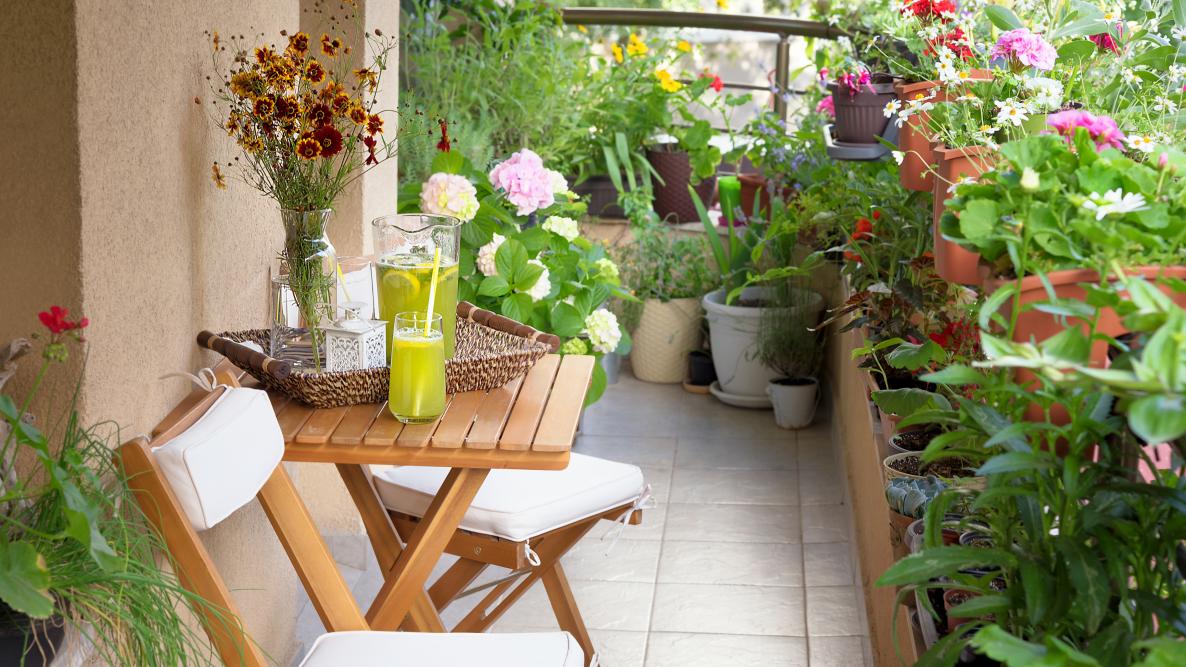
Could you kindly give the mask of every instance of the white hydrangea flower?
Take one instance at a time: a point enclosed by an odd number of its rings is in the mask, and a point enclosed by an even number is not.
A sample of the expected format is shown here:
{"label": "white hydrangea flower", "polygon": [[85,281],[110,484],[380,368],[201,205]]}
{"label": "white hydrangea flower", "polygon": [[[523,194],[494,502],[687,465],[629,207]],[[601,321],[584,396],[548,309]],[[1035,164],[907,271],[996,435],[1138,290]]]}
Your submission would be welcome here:
{"label": "white hydrangea flower", "polygon": [[420,198],[421,210],[428,214],[453,216],[467,222],[472,220],[478,211],[479,203],[476,196],[477,192],[475,186],[462,176],[443,172],[432,174],[423,185]]}
{"label": "white hydrangea flower", "polygon": [[1043,77],[1032,77],[1024,80],[1024,88],[1032,93],[1031,108],[1035,114],[1052,111],[1061,108],[1064,88],[1062,83],[1054,79]]}
{"label": "white hydrangea flower", "polygon": [[542,226],[545,230],[556,234],[571,242],[580,236],[579,222],[571,218],[559,216],[550,216],[543,222]]}
{"label": "white hydrangea flower", "polygon": [[547,297],[552,288],[548,269],[537,259],[531,259],[527,263],[541,267],[543,270],[537,280],[525,293],[529,295],[534,301],[538,301]]}
{"label": "white hydrangea flower", "polygon": [[616,315],[606,309],[600,309],[591,313],[585,320],[585,331],[595,351],[603,353],[610,353],[617,349],[621,339],[621,330]]}
{"label": "white hydrangea flower", "polygon": [[554,195],[561,195],[569,192],[569,185],[565,177],[557,171],[553,170],[545,170],[548,174],[550,178],[552,191]]}
{"label": "white hydrangea flower", "polygon": [[496,233],[491,241],[480,248],[474,264],[483,275],[487,277],[497,275],[497,271],[495,263],[495,255],[499,247],[506,240],[504,236]]}
{"label": "white hydrangea flower", "polygon": [[598,276],[611,282],[618,282],[620,278],[618,266],[609,258],[601,258],[594,263]]}

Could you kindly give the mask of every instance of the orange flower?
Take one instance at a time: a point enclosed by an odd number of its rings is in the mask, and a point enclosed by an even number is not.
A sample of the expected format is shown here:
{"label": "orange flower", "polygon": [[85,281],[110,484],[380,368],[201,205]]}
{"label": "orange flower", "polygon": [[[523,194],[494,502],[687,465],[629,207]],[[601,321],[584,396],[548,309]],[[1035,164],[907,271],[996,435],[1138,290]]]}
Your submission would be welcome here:
{"label": "orange flower", "polygon": [[332,38],[327,34],[323,34],[320,39],[322,53],[327,56],[331,57],[335,57],[342,46],[342,42],[337,38]]}
{"label": "orange flower", "polygon": [[376,114],[372,114],[368,116],[367,129],[368,134],[374,135],[383,131],[383,119]]}
{"label": "orange flower", "polygon": [[253,107],[253,112],[255,116],[264,120],[270,119],[276,109],[276,103],[269,97],[261,97],[255,100]]}
{"label": "orange flower", "polygon": [[221,171],[217,162],[212,164],[212,179],[217,189],[226,189],[226,183],[225,178]]}
{"label": "orange flower", "polygon": [[296,34],[289,36],[289,43],[287,50],[298,56],[303,56],[308,51],[310,36],[304,32],[297,32]]}
{"label": "orange flower", "polygon": [[306,115],[307,120],[315,127],[321,127],[332,123],[332,112],[330,108],[323,104],[317,104],[310,107]]}
{"label": "orange flower", "polygon": [[361,85],[366,85],[372,92],[377,87],[379,79],[378,73],[366,68],[354,70],[354,74],[359,80]]}
{"label": "orange flower", "polygon": [[313,85],[317,85],[323,82],[326,77],[326,71],[320,63],[313,58],[305,65],[304,75],[307,81]]}
{"label": "orange flower", "polygon": [[336,114],[345,114],[349,108],[351,103],[351,99],[349,95],[343,92],[335,95],[330,105],[333,110]]}
{"label": "orange flower", "polygon": [[367,124],[368,118],[367,112],[359,103],[355,102],[349,109],[347,114],[351,121],[357,125],[361,126]]}
{"label": "orange flower", "polygon": [[270,47],[264,46],[262,47],[257,47],[254,52],[256,61],[261,65],[268,65],[278,59],[277,55]]}
{"label": "orange flower", "polygon": [[298,141],[296,145],[296,152],[302,158],[308,160],[312,160],[316,158],[320,155],[322,147],[320,142],[316,139],[312,137],[308,137]]}

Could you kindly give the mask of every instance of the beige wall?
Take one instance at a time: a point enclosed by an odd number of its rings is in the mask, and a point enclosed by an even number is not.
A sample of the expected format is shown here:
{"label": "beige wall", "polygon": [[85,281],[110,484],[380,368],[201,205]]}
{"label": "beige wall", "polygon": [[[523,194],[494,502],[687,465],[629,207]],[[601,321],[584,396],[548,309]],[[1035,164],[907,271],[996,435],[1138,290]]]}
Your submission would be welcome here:
{"label": "beige wall", "polygon": [[[35,331],[37,311],[54,302],[85,312],[92,320],[82,411],[86,421],[115,420],[126,438],[150,429],[189,388],[181,379],[159,380],[165,373],[194,370],[217,359],[198,352],[193,340],[197,331],[265,327],[268,269],[283,239],[276,205],[228,174],[228,189],[217,191],[210,179],[211,162],[232,159],[235,148],[210,119],[208,82],[211,51],[203,30],[281,40],[280,29],[295,30],[311,0],[233,0],[114,2],[95,0],[0,1],[0,37],[7,46],[0,58],[0,88],[6,91],[0,124],[10,130],[0,145],[0,286],[0,342]],[[294,624],[304,594],[261,510],[253,503],[203,537],[241,608],[248,629],[273,658],[286,665],[294,650]],[[364,221],[394,207],[395,164],[372,173],[344,197],[330,235],[343,255],[365,251]],[[357,534],[361,527],[335,474],[306,466],[294,475],[324,533]],[[369,24],[398,35],[397,2],[361,4]],[[394,95],[394,75],[387,82]]]}

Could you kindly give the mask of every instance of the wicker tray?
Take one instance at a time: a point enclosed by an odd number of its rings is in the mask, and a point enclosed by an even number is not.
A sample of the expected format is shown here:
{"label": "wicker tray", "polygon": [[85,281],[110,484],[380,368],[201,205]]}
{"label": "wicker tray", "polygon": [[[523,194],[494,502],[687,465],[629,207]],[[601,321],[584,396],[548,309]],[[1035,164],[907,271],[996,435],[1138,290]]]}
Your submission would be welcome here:
{"label": "wicker tray", "polygon": [[[524,374],[543,356],[558,349],[559,338],[463,302],[458,305],[454,357],[446,362],[447,392],[451,394],[499,387]],[[327,408],[386,401],[389,389],[389,369],[385,367],[366,370],[310,374],[290,373],[287,364],[238,344],[251,341],[267,351],[270,331],[266,330],[227,331],[217,336],[203,331],[198,338],[199,345],[218,351],[269,389],[278,391],[292,398],[319,408]]]}

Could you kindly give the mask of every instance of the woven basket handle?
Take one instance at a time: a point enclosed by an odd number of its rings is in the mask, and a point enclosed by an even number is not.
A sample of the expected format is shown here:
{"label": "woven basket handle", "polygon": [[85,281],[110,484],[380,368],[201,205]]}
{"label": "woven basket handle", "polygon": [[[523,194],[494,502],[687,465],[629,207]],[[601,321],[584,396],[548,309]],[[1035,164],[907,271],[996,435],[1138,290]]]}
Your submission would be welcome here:
{"label": "woven basket handle", "polygon": [[291,372],[291,366],[287,362],[281,361],[229,339],[204,330],[197,335],[197,342],[199,346],[219,353],[238,365],[244,365],[271,376],[277,380],[284,380]]}
{"label": "woven basket handle", "polygon": [[529,326],[511,319],[477,307],[468,302],[460,301],[457,307],[457,316],[502,332],[546,344],[552,352],[556,352],[560,346],[560,338],[555,335],[541,332]]}

